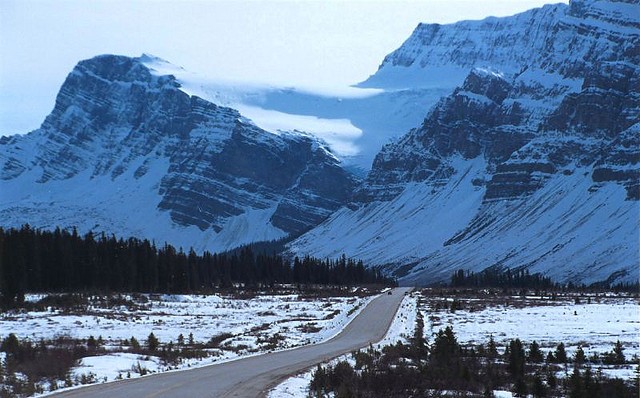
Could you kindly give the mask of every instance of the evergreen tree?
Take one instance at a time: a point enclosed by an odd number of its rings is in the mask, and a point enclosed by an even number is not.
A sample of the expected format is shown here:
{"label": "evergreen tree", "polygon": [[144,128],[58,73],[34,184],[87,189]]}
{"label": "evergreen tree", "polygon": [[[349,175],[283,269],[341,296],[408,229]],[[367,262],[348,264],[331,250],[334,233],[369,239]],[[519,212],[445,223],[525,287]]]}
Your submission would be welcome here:
{"label": "evergreen tree", "polygon": [[556,361],[555,356],[554,358],[553,352],[549,351],[547,354],[546,359],[545,359],[547,363],[555,363]]}
{"label": "evergreen tree", "polygon": [[431,350],[431,361],[442,366],[448,366],[457,360],[460,356],[461,350],[451,326],[447,326],[444,330],[439,330],[436,335]]}
{"label": "evergreen tree", "polygon": [[617,340],[614,347],[613,352],[613,362],[616,364],[624,364],[625,362],[624,349],[620,340]]}
{"label": "evergreen tree", "polygon": [[586,361],[586,357],[583,349],[581,345],[579,345],[576,351],[575,357],[574,358],[574,362],[576,366],[580,366]]}
{"label": "evergreen tree", "polygon": [[557,378],[555,374],[555,372],[552,368],[548,368],[546,378],[547,384],[551,390],[555,389],[557,385]]}
{"label": "evergreen tree", "polygon": [[547,397],[547,389],[542,379],[539,374],[536,374],[533,378],[531,392],[534,398],[542,398]]}
{"label": "evergreen tree", "polygon": [[508,369],[511,374],[516,380],[524,378],[525,354],[524,349],[522,343],[519,339],[515,339],[510,342],[509,346],[508,365]]}
{"label": "evergreen tree", "polygon": [[20,351],[20,342],[17,337],[14,333],[10,333],[7,337],[3,339],[2,343],[0,343],[0,352],[4,352],[8,355],[12,355],[14,356],[19,355]]}
{"label": "evergreen tree", "polygon": [[156,351],[159,346],[159,341],[156,337],[153,332],[151,332],[148,337],[147,340],[147,348],[151,351]]}
{"label": "evergreen tree", "polygon": [[216,288],[229,288],[242,283],[248,288],[271,286],[275,283],[318,284],[339,284],[343,285],[368,284],[396,285],[395,280],[383,276],[378,269],[366,268],[362,262],[349,259],[344,256],[337,260],[320,260],[308,256],[302,259],[296,258],[293,263],[279,255],[255,254],[249,246],[233,254],[213,254],[206,252],[199,256],[192,248],[186,253],[167,244],[159,248],[147,240],[125,239],[105,235],[95,236],[91,233],[81,237],[76,230],[68,231],[57,228],[52,232],[34,230],[27,225],[19,229],[0,230],[0,306],[6,308],[21,305],[26,291],[72,292],[94,290],[109,292],[159,292],[182,293],[198,292],[207,293]]}
{"label": "evergreen tree", "polygon": [[539,363],[543,362],[544,358],[543,354],[538,343],[535,340],[530,344],[527,359],[531,362],[535,363]]}
{"label": "evergreen tree", "polygon": [[574,367],[573,372],[568,381],[568,398],[585,398],[586,395],[583,384],[583,380],[577,367]]}
{"label": "evergreen tree", "polygon": [[554,354],[555,362],[560,363],[566,364],[568,360],[564,345],[561,341],[557,346]]}
{"label": "evergreen tree", "polygon": [[97,347],[97,343],[93,335],[90,335],[88,339],[87,340],[87,348],[90,350],[95,350]]}
{"label": "evergreen tree", "polygon": [[487,350],[486,350],[488,358],[493,359],[497,358],[498,354],[497,348],[492,334],[491,333],[489,341],[487,345]]}
{"label": "evergreen tree", "polygon": [[514,394],[519,397],[526,397],[528,392],[527,385],[523,377],[521,377],[516,379],[513,390]]}
{"label": "evergreen tree", "polygon": [[587,367],[584,372],[583,381],[583,385],[585,396],[585,398],[596,398],[600,396],[599,385],[596,379],[594,378],[590,367]]}
{"label": "evergreen tree", "polygon": [[24,301],[24,296],[27,281],[26,277],[28,268],[27,261],[29,259],[28,250],[28,239],[25,239],[31,231],[30,227],[27,224],[21,231],[10,234],[4,236],[2,246],[3,252],[0,256],[2,259],[2,267],[0,285],[0,306],[4,308],[10,308],[21,305]]}

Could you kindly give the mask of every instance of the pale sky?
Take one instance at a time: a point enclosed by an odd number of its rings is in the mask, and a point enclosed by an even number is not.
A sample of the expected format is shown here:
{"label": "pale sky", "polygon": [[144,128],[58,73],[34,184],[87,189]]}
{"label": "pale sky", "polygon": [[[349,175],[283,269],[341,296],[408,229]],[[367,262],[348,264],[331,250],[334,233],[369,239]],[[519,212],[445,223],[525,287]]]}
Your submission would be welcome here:
{"label": "pale sky", "polygon": [[212,78],[305,87],[330,87],[350,85],[363,80],[375,72],[385,55],[400,46],[419,22],[444,24],[466,19],[481,19],[488,16],[506,16],[555,1],[535,0],[506,0],[338,1],[280,1],[100,0],[60,0],[54,1],[0,0],[0,135],[25,133],[38,127],[54,106],[55,97],[66,76],[79,60],[106,53],[136,56],[146,53],[156,55],[184,68]]}

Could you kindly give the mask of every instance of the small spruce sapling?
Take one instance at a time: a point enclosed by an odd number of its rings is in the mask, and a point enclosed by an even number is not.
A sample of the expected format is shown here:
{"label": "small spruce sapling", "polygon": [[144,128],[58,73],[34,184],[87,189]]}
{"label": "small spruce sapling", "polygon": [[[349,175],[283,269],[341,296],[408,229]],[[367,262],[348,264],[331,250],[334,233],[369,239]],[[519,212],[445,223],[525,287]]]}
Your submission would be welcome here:
{"label": "small spruce sapling", "polygon": [[539,363],[543,362],[544,358],[543,354],[538,343],[534,340],[529,346],[528,360],[531,362],[535,363]]}
{"label": "small spruce sapling", "polygon": [[625,360],[624,352],[623,354],[624,349],[620,340],[617,340],[613,350],[613,355],[614,363],[619,364],[624,364],[626,359]]}
{"label": "small spruce sapling", "polygon": [[159,345],[159,341],[153,333],[154,332],[151,332],[148,337],[147,340],[147,348],[151,351],[155,351],[158,347]]}
{"label": "small spruce sapling", "polygon": [[497,348],[495,342],[493,338],[493,335],[490,335],[490,337],[489,341],[487,345],[487,357],[493,359],[497,358],[498,354]]}
{"label": "small spruce sapling", "polygon": [[554,356],[557,363],[561,363],[566,364],[567,362],[567,356],[564,344],[561,342],[557,345]]}
{"label": "small spruce sapling", "polygon": [[576,353],[574,357],[574,362],[576,366],[580,366],[586,362],[586,357],[583,349],[581,345],[579,345],[576,351]]}

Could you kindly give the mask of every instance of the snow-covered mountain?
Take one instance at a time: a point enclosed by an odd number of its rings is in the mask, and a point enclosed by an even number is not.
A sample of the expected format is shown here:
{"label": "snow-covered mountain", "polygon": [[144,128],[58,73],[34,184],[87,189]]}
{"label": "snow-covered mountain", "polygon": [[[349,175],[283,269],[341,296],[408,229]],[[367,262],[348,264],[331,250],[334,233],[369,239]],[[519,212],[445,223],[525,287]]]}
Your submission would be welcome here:
{"label": "snow-covered mountain", "polygon": [[322,143],[310,136],[294,133],[274,134],[263,130],[241,116],[239,112],[187,94],[173,75],[160,73],[147,65],[157,60],[144,56],[139,58],[105,55],[80,62],[67,77],[57,97],[55,107],[39,129],[26,135],[0,138],[0,218],[3,226],[18,226],[26,223],[45,228],[76,226],[82,233],[89,230],[148,238],[196,249],[222,250],[253,241],[268,240],[299,233],[317,224],[346,202],[354,186],[354,179]]}
{"label": "snow-covered mountain", "polygon": [[543,7],[510,17],[461,22],[449,25],[419,25],[409,39],[398,49],[386,57],[378,72],[361,85],[368,87],[426,87],[442,78],[460,82],[457,88],[433,107],[422,124],[395,142],[385,146],[376,157],[372,169],[350,203],[320,225],[291,244],[291,251],[331,257],[343,253],[383,266],[409,284],[447,280],[457,268],[478,271],[492,266],[528,269],[532,272],[543,272],[560,281],[590,282],[601,281],[637,281],[640,268],[640,53],[640,6],[637,2],[585,0]]}
{"label": "snow-covered mountain", "polygon": [[[401,47],[386,57],[377,73],[358,85],[338,93],[253,86],[202,78],[150,55],[134,58],[107,55],[80,62],[62,86],[53,111],[38,130],[26,135],[0,138],[0,217],[2,226],[68,227],[148,238],[198,250],[221,250],[254,241],[274,239],[311,230],[289,245],[293,253],[326,256],[350,255],[383,267],[407,284],[446,281],[455,269],[481,270],[491,266],[531,269],[564,281],[637,281],[640,267],[640,5],[635,1],[574,0],[569,4],[549,5],[510,17],[461,22],[448,25],[421,24]],[[360,183],[345,168],[369,172]]]}

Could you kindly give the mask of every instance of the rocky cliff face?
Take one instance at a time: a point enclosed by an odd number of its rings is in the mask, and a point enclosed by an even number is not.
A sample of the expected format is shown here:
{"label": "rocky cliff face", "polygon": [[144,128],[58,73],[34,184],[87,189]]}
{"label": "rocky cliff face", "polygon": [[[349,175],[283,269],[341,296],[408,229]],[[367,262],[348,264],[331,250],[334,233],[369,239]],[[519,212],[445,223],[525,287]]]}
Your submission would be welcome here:
{"label": "rocky cliff face", "polygon": [[[9,224],[30,223],[35,226],[75,225],[85,229],[137,235],[180,244],[218,250],[260,239],[271,239],[302,232],[317,224],[347,201],[355,182],[323,145],[310,137],[292,133],[274,134],[264,131],[242,118],[236,110],[219,106],[181,91],[179,82],[171,75],[159,75],[146,65],[149,57],[133,58],[107,55],[80,62],[69,75],[59,92],[54,109],[39,129],[27,135],[4,138],[0,143],[0,210]],[[148,221],[135,216],[139,211],[147,216]],[[104,196],[115,196],[118,200],[106,201]]]}
{"label": "rocky cliff face", "polygon": [[[587,70],[596,64],[637,56],[639,49],[637,34],[640,23],[637,12],[637,3],[633,0],[573,0],[568,4],[554,4],[534,9],[506,18],[488,18],[481,21],[464,21],[449,25],[429,24],[419,24],[411,35],[400,47],[385,58],[376,74],[370,77],[366,85],[373,85],[404,81],[411,77],[415,85],[429,85],[438,71],[447,71],[448,76],[453,71],[463,72],[463,76],[474,67],[493,68],[510,75],[540,70],[567,78],[583,79]],[[556,81],[559,89],[563,82]]]}
{"label": "rocky cliff face", "polygon": [[[336,213],[329,220],[292,244],[292,251],[332,255],[342,252],[382,265],[408,283],[427,283],[446,280],[456,268],[479,271],[490,266],[521,268],[546,273],[561,281],[590,282],[605,280],[636,281],[639,262],[638,229],[638,204],[640,172],[640,86],[637,79],[640,71],[640,8],[636,2],[589,1],[547,6],[512,17],[462,22],[447,26],[419,25],[404,45],[388,56],[369,83],[408,79],[427,85],[435,70],[467,68],[468,73],[462,84],[432,108],[422,125],[382,149],[350,206]],[[348,233],[342,232],[346,225],[354,225]]]}

